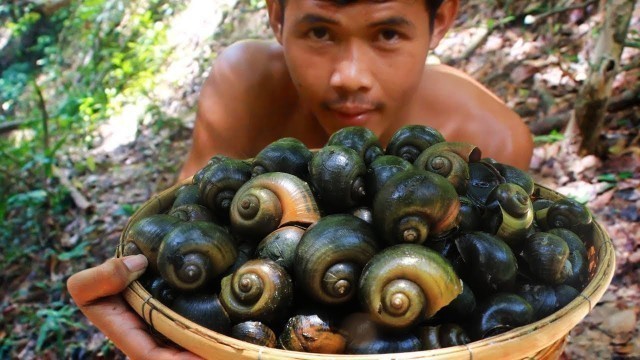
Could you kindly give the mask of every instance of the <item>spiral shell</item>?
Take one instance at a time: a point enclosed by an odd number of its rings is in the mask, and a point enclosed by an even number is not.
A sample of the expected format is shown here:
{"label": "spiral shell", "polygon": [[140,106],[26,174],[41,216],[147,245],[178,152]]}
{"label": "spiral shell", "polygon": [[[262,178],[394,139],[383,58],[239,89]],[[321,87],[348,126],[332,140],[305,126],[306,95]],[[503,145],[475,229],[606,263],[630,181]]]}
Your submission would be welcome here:
{"label": "spiral shell", "polygon": [[267,346],[265,347],[275,348],[277,339],[275,333],[267,326],[261,322],[251,321],[247,321],[234,325],[231,329],[231,336],[237,339],[261,346]]}
{"label": "spiral shell", "polygon": [[541,232],[537,232],[528,238],[523,247],[521,255],[528,265],[529,269],[536,279],[546,284],[554,285],[558,285],[564,282],[568,277],[573,275],[572,265],[569,261],[570,250],[566,242],[560,237],[551,233]]}
{"label": "spiral shell", "polygon": [[363,307],[370,315],[374,321],[387,327],[399,329],[407,328],[434,315],[437,311],[448,304],[462,292],[462,283],[451,266],[444,258],[434,251],[418,244],[401,244],[386,248],[377,254],[367,263],[361,275],[359,287],[360,300]]}
{"label": "spiral shell", "polygon": [[303,228],[296,226],[284,226],[274,231],[265,237],[258,245],[256,251],[256,258],[267,258],[273,260],[288,271],[292,271],[295,259],[295,254],[296,248],[301,238],[305,231]]}
{"label": "spiral shell", "polygon": [[238,189],[251,178],[251,166],[244,161],[227,158],[219,161],[208,167],[208,170],[199,178],[199,195],[202,203],[206,206],[222,219],[227,220],[229,217],[229,210],[233,199]]}
{"label": "spiral shell", "polygon": [[385,154],[398,156],[413,164],[417,158],[424,150],[433,145],[445,141],[444,137],[438,131],[433,128],[421,125],[406,125],[397,130],[392,136],[388,143]]}
{"label": "spiral shell", "polygon": [[332,134],[328,140],[326,146],[331,146],[335,145],[344,146],[353,150],[361,157],[366,165],[370,164],[377,158],[383,155],[382,147],[376,135],[368,128],[357,126],[343,128]]}
{"label": "spiral shell", "polygon": [[320,213],[314,198],[308,185],[296,176],[284,173],[275,172],[260,175],[250,180],[239,189],[231,205],[231,226],[233,231],[260,239],[281,226],[289,224],[297,224],[305,227],[316,222],[320,217]]}
{"label": "spiral shell", "polygon": [[420,327],[418,331],[422,346],[422,350],[431,350],[467,344],[471,341],[465,330],[460,325],[449,323],[438,325]]}
{"label": "spiral shell", "polygon": [[469,168],[469,162],[476,162],[480,160],[481,154],[480,149],[468,143],[454,142],[442,142],[433,145],[423,151],[414,162],[414,166],[435,173],[444,177],[455,187],[458,194],[463,195],[466,193],[468,182],[470,177]]}
{"label": "spiral shell", "polygon": [[346,346],[346,338],[336,329],[317,315],[296,315],[288,320],[278,340],[279,346],[286,350],[315,353],[332,354],[343,354]]}
{"label": "spiral shell", "polygon": [[162,243],[163,238],[180,224],[183,222],[178,218],[164,214],[153,214],[139,220],[128,229],[124,237],[124,242],[123,255],[143,254],[147,257],[150,271],[157,272],[158,270],[157,262],[159,249]]}
{"label": "spiral shell", "polygon": [[378,158],[369,164],[366,175],[366,187],[372,194],[376,194],[391,177],[399,172],[412,168],[414,166],[407,161],[397,156],[391,155],[385,155]]}
{"label": "spiral shell", "polygon": [[534,321],[534,311],[530,304],[524,299],[518,295],[507,293],[499,293],[491,296],[478,306],[472,318],[470,326],[470,333],[474,341],[503,333],[517,327],[523,326]]}
{"label": "spiral shell", "polygon": [[252,172],[253,177],[269,172],[282,172],[291,174],[303,179],[307,179],[308,175],[308,164],[313,154],[301,141],[295,138],[288,137],[279,139],[266,146],[257,154],[252,163],[253,167]]}
{"label": "spiral shell", "polygon": [[518,251],[527,237],[533,230],[534,213],[532,201],[526,192],[518,185],[510,183],[505,183],[497,186],[492,192],[487,200],[487,210],[488,216],[487,227],[489,232],[495,234],[503,240],[513,249]]}

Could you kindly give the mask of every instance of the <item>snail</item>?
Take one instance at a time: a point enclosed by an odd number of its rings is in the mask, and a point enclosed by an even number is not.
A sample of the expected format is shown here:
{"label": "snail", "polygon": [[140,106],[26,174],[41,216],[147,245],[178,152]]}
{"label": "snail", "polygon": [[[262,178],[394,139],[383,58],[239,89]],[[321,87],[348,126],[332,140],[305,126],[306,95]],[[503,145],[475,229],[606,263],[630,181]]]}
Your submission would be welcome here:
{"label": "snail", "polygon": [[436,236],[451,230],[457,225],[457,217],[460,206],[457,193],[452,185],[444,178],[436,174],[414,168],[399,173],[392,177],[380,190],[375,196],[373,207],[374,223],[386,242],[390,244],[401,243],[424,243],[429,236]]}
{"label": "snail", "polygon": [[333,145],[335,146],[325,146],[315,153],[309,164],[310,179],[319,202],[326,211],[339,212],[362,204],[366,196],[365,182],[364,178],[367,170],[364,162],[355,150],[342,146]]}
{"label": "snail", "polygon": [[475,205],[475,203],[465,196],[459,196],[460,208],[458,214],[458,230],[461,232],[469,232],[474,231],[480,228],[483,222],[482,215],[483,213],[479,207]]}
{"label": "snail", "polygon": [[251,178],[251,166],[244,161],[232,159],[223,159],[209,166],[208,170],[203,174],[199,181],[199,191],[201,202],[222,219],[227,220],[229,216],[230,205],[238,189]]}
{"label": "snail", "polygon": [[178,292],[174,289],[161,277],[156,275],[149,282],[145,287],[153,297],[157,299],[162,303],[167,306],[171,307],[174,301],[178,295]]}
{"label": "snail", "polygon": [[464,321],[475,310],[476,304],[476,298],[470,286],[462,280],[463,286],[463,291],[454,299],[435,314],[432,319],[436,321],[455,320]]}
{"label": "snail", "polygon": [[292,271],[294,263],[296,248],[305,230],[298,226],[285,226],[275,230],[261,240],[256,249],[256,258],[268,258],[274,261],[288,271]]}
{"label": "snail", "polygon": [[563,283],[568,277],[573,275],[572,265],[568,259],[570,252],[568,245],[561,237],[550,233],[542,232],[538,232],[531,235],[525,242],[522,249],[521,256],[528,265],[529,270],[537,280],[550,285],[558,285]]}
{"label": "snail", "polygon": [[279,265],[269,259],[254,259],[247,262],[232,274],[221,279],[220,302],[233,321],[238,322],[251,320],[263,322],[267,324],[276,323],[284,317],[293,300],[293,285],[289,274]]}
{"label": "snail", "polygon": [[480,160],[481,153],[479,148],[470,144],[461,142],[441,142],[431,146],[423,151],[417,158],[413,164],[417,167],[435,173],[444,177],[454,186],[458,194],[465,195],[470,177],[469,170],[469,162],[476,162]]}
{"label": "snail", "polygon": [[269,172],[282,172],[291,174],[303,179],[307,179],[308,175],[308,164],[313,154],[300,140],[290,137],[285,137],[277,140],[266,146],[257,154],[252,163],[253,167],[252,172],[253,177]]}
{"label": "snail", "polygon": [[174,301],[170,308],[177,313],[198,324],[212,330],[222,334],[229,334],[231,323],[227,314],[223,309],[217,295],[211,294],[180,294]]}
{"label": "snail", "polygon": [[194,184],[187,184],[180,187],[176,192],[176,197],[172,205],[172,209],[188,204],[200,204],[199,189],[198,185]]}
{"label": "snail", "polygon": [[175,206],[169,211],[168,215],[176,217],[185,222],[192,221],[203,221],[214,222],[214,216],[209,209],[201,205],[192,203],[190,204],[186,204],[175,207]]}
{"label": "snail", "polygon": [[369,164],[365,179],[366,183],[366,187],[372,194],[376,194],[389,179],[398,172],[412,168],[414,166],[407,161],[395,155],[384,155],[379,157]]}
{"label": "snail", "polygon": [[515,184],[519,186],[526,192],[528,196],[532,195],[534,191],[534,182],[532,177],[528,173],[513,166],[507,164],[496,162],[494,161],[492,164],[496,170],[500,173],[505,180],[505,182]]}
{"label": "snail", "polygon": [[354,313],[347,316],[340,326],[340,331],[346,335],[347,343],[345,353],[350,354],[378,354],[407,352],[420,350],[420,341],[417,336],[409,332],[400,332],[400,333],[385,331],[372,321],[369,315],[365,313]]}
{"label": "snail", "polygon": [[211,222],[195,221],[180,224],[165,236],[159,249],[157,262],[160,275],[172,286],[178,289],[189,291],[198,289],[208,284],[217,276],[221,274],[234,263],[238,254],[232,237],[225,229]]}
{"label": "snail", "polygon": [[512,289],[515,283],[518,268],[516,258],[513,252],[507,244],[496,236],[483,232],[473,232],[462,234],[455,241],[456,246],[464,262],[465,268],[465,274],[469,277],[468,281],[474,290],[480,293],[496,291],[503,291]]}
{"label": "snail", "polygon": [[569,230],[561,228],[557,228],[546,231],[549,233],[560,237],[565,241],[569,249],[569,254],[568,261],[571,263],[572,269],[571,273],[563,283],[571,286],[576,289],[581,290],[585,287],[589,279],[589,264],[587,250],[583,242],[578,235]]}
{"label": "snail", "polygon": [[465,330],[459,325],[451,323],[445,323],[445,324],[430,326],[422,326],[417,330],[420,341],[422,350],[430,350],[444,348],[453,346],[464,345],[471,341]]}
{"label": "snail", "polygon": [[195,173],[192,179],[192,184],[198,186],[204,175],[210,168],[221,162],[225,160],[230,160],[231,158],[227,156],[219,154],[215,155],[208,160],[207,164]]}
{"label": "snail", "polygon": [[487,203],[486,208],[487,216],[485,216],[486,224],[486,230],[491,233],[496,235],[507,243],[513,250],[518,251],[521,247],[523,242],[533,230],[534,212],[532,202],[529,196],[521,186],[510,183],[504,183],[495,187],[487,199]]}
{"label": "snail", "polygon": [[248,241],[235,239],[237,255],[235,262],[220,276],[226,276],[234,272],[248,261],[254,258],[254,254],[256,250],[256,244],[252,241]]}
{"label": "snail", "polygon": [[279,172],[262,174],[253,178],[240,188],[233,199],[230,210],[231,226],[234,233],[242,234],[260,239],[281,226],[297,224],[305,227],[316,222],[320,217],[320,213],[310,189],[306,182],[293,175]]}
{"label": "snail", "polygon": [[469,333],[474,340],[482,339],[500,334],[510,330],[530,323],[534,321],[534,311],[530,304],[520,296],[510,293],[496,293],[487,298],[483,303],[479,304],[470,321],[469,329]]}
{"label": "snail", "polygon": [[591,214],[587,207],[574,199],[568,198],[562,198],[547,208],[536,212],[536,219],[543,229],[547,230],[554,228],[564,228],[570,230],[580,236],[584,236],[591,228],[593,219]]}
{"label": "snail", "polygon": [[549,286],[549,285],[525,283],[519,287],[516,293],[527,301],[531,305],[534,312],[535,319],[538,320],[550,315],[566,305],[576,297],[579,293],[579,291],[568,285]]}
{"label": "snail", "polygon": [[277,344],[276,334],[267,326],[261,322],[253,321],[245,321],[247,322],[242,322],[235,325],[231,328],[230,336],[237,339],[257,345],[275,348]]}
{"label": "snail", "polygon": [[355,151],[363,160],[366,165],[371,164],[375,159],[384,154],[382,147],[376,135],[368,128],[356,126],[343,128],[333,133],[328,140],[326,146],[333,146],[335,145],[347,147]]}
{"label": "snail", "polygon": [[406,329],[432,316],[440,309],[448,304],[462,292],[462,283],[447,260],[434,251],[423,246],[415,244],[400,244],[386,248],[374,256],[367,264],[361,274],[359,286],[359,295],[362,306],[370,315],[374,321],[386,327],[398,329]]}
{"label": "snail", "polygon": [[144,254],[148,260],[149,267],[153,272],[157,272],[158,268],[157,263],[158,253],[163,237],[183,222],[178,218],[164,214],[154,214],[145,217],[134,223],[127,231],[124,237],[123,255]]}
{"label": "snail", "polygon": [[400,157],[413,164],[417,158],[424,150],[433,145],[445,141],[444,137],[438,131],[433,128],[421,125],[406,125],[397,130],[392,136],[388,143],[386,150],[386,154]]}
{"label": "snail", "polygon": [[482,160],[481,161],[469,163],[469,179],[466,192],[466,196],[478,206],[480,207],[484,207],[489,196],[496,186],[506,182],[504,178],[492,164],[486,161]]}
{"label": "snail", "polygon": [[350,213],[351,214],[365,221],[370,224],[374,223],[373,222],[373,216],[371,208],[366,206],[360,206],[362,207],[358,207],[351,210]]}
{"label": "snail", "polygon": [[294,265],[295,278],[297,282],[309,296],[320,302],[327,304],[338,304],[347,302],[356,295],[360,273],[365,264],[371,259],[378,249],[377,239],[373,229],[368,223],[352,215],[346,214],[336,214],[323,217],[312,227],[304,233],[296,249]]}
{"label": "snail", "polygon": [[340,354],[344,353],[346,346],[346,338],[336,329],[317,315],[297,315],[290,318],[286,324],[278,339],[278,343],[281,348],[287,350],[316,353],[333,354]]}

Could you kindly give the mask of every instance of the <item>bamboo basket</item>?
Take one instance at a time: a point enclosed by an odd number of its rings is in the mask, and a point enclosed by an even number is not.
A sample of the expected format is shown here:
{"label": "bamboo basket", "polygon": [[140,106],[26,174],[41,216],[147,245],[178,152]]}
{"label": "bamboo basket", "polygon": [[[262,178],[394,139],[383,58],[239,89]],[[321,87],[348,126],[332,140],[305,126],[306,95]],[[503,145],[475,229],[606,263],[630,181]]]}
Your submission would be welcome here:
{"label": "bamboo basket", "polygon": [[[435,350],[376,355],[328,355],[304,353],[264,347],[244,342],[215,332],[184,318],[153,298],[150,294],[138,281],[134,281],[123,293],[125,300],[153,329],[180,346],[206,359],[226,360],[253,359],[281,359],[314,360],[341,359],[349,360],[364,359],[394,359],[401,360],[425,358],[441,360],[454,359],[558,359],[562,354],[569,333],[593,308],[604,294],[614,274],[615,254],[611,240],[600,225],[595,223],[592,233],[585,238],[589,259],[590,282],[580,295],[562,309],[543,319],[525,326],[517,328],[502,334],[464,345]],[[123,249],[123,238],[131,224],[142,217],[166,211],[171,207],[177,190],[182,184],[191,183],[191,178],[160,193],[142,205],[140,209],[131,217],[122,234],[115,256],[121,257]],[[555,200],[562,198],[561,194],[536,184],[534,197]]]}

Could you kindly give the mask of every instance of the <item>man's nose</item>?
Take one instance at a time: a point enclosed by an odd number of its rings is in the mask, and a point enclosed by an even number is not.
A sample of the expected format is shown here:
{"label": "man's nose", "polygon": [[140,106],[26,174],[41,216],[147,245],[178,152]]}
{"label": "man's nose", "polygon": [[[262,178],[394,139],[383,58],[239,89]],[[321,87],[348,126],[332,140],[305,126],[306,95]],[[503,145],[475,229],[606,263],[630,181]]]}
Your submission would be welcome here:
{"label": "man's nose", "polygon": [[330,79],[330,85],[334,88],[339,91],[353,92],[358,91],[368,91],[373,85],[373,79],[369,67],[369,61],[371,61],[367,53],[366,45],[353,41],[344,45],[339,54],[334,70]]}

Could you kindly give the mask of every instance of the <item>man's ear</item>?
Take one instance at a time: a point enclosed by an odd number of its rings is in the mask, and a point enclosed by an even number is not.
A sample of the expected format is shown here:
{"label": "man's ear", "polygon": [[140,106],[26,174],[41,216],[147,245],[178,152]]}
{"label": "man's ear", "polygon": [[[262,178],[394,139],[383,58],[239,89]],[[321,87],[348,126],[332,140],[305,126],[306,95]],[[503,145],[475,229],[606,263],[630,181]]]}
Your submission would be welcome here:
{"label": "man's ear", "polygon": [[269,17],[269,23],[272,30],[278,42],[282,45],[282,31],[283,27],[284,17],[283,9],[281,4],[281,0],[266,0],[267,4],[267,9]]}
{"label": "man's ear", "polygon": [[459,6],[459,0],[445,0],[438,9],[434,19],[433,28],[431,32],[430,48],[431,50],[435,49],[441,40],[453,24],[456,18]]}

